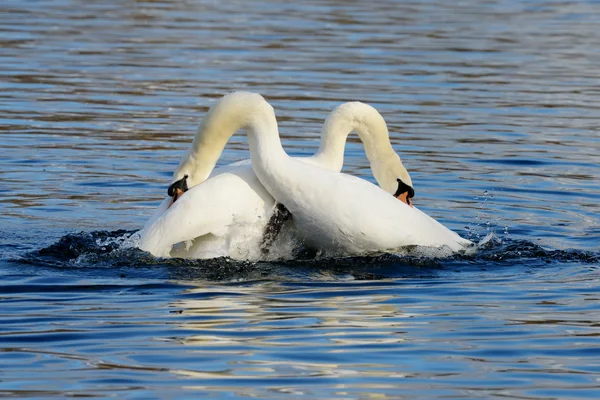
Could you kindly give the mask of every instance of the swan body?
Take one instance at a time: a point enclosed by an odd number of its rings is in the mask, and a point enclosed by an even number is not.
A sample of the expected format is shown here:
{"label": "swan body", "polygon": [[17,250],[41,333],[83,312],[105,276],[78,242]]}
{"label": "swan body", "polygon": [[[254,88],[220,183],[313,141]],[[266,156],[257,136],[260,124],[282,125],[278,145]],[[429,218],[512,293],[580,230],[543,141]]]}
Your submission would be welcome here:
{"label": "swan body", "polygon": [[[192,187],[169,208],[172,199],[168,196],[160,205],[141,231],[140,247],[158,257],[207,258],[226,256],[236,259],[258,259],[265,256],[260,247],[266,227],[275,205],[275,200],[262,185],[254,173],[249,159],[213,170],[208,180],[201,184],[197,183],[204,172],[198,171],[197,154],[192,147],[174,174],[175,181],[183,175],[189,175],[188,183]],[[342,168],[346,140],[349,133],[356,130],[364,145],[367,156],[371,162],[371,168],[379,184],[392,195],[398,189],[397,176],[412,187],[411,178],[391,145],[386,123],[377,110],[366,104],[358,102],[349,102],[339,106],[330,113],[323,126],[319,150],[312,157],[298,157],[300,161],[339,172]],[[206,126],[216,125],[210,122],[201,124],[196,140],[203,137]],[[171,247],[177,243],[186,242],[173,248]]]}
{"label": "swan body", "polygon": [[265,226],[269,220],[275,201],[259,182],[248,161],[219,168],[203,183],[192,188],[182,196],[169,208],[170,198],[166,198],[146,225],[141,233],[140,247],[158,257],[203,258],[212,258],[226,256],[236,259],[259,259],[261,255],[259,244],[262,238]]}
{"label": "swan body", "polygon": [[[381,251],[392,251],[402,246],[413,245],[432,247],[448,247],[453,251],[461,250],[470,243],[418,209],[398,201],[367,181],[348,175],[321,171],[317,168],[305,168],[302,175],[294,182],[296,186],[285,186],[280,183],[284,178],[278,171],[270,171],[258,170],[255,165],[255,171],[260,180],[274,197],[288,208],[294,217],[295,226],[309,246],[321,248],[331,255],[362,254]],[[313,190],[300,190],[313,182],[318,182],[313,185]],[[327,189],[328,195],[321,195]]]}
{"label": "swan body", "polygon": [[[456,252],[470,243],[419,210],[399,201],[392,196],[400,179],[412,187],[410,176],[391,146],[385,122],[376,110],[361,103],[346,103],[333,112],[324,125],[321,146],[314,156],[306,158],[291,158],[282,149],[273,109],[259,94],[238,92],[224,97],[211,108],[203,120],[191,147],[174,174],[174,181],[187,176],[191,188],[168,209],[169,198],[164,200],[142,231],[139,247],[157,256],[183,254],[191,258],[225,255],[235,258],[256,258],[248,250],[236,253],[235,249],[256,249],[276,200],[291,210],[298,233],[306,243],[329,254],[358,254],[396,249],[405,245],[446,246]],[[341,173],[344,146],[348,132],[356,130],[364,144],[373,173],[381,188],[361,179]],[[234,165],[219,169],[210,175],[228,139],[240,128],[245,128],[248,135],[252,164]],[[185,241],[185,246],[173,250],[172,246]],[[343,132],[339,134],[325,134],[328,132]]]}

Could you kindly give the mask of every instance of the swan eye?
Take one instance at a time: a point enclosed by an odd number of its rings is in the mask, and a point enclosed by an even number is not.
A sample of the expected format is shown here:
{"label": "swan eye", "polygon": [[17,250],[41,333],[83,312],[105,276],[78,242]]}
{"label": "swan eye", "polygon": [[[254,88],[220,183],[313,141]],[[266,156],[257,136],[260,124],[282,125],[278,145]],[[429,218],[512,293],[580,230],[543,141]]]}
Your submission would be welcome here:
{"label": "swan eye", "polygon": [[188,190],[187,181],[188,175],[183,175],[185,176],[181,179],[171,184],[168,188],[168,194],[171,198],[178,194],[178,190],[184,193]]}
{"label": "swan eye", "polygon": [[409,199],[414,197],[415,193],[414,189],[409,185],[405,184],[401,179],[397,178],[398,186],[397,190],[396,191],[393,196],[397,198],[399,196],[407,192],[408,192],[407,197],[407,203],[410,204],[410,200]]}

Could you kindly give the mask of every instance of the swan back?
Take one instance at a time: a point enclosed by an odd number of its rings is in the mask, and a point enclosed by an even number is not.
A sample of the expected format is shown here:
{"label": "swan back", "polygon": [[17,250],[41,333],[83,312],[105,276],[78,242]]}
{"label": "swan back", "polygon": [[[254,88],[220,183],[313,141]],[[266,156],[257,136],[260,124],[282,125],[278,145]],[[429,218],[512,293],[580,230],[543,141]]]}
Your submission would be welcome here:
{"label": "swan back", "polygon": [[446,246],[455,251],[463,249],[469,242],[420,211],[399,201],[369,182],[356,177],[327,170],[292,159],[286,173],[281,173],[277,170],[266,171],[253,164],[258,177],[273,197],[286,206],[293,216],[298,231],[308,245],[322,249],[331,254],[361,254],[376,251],[392,250],[407,245],[418,245],[434,247]]}

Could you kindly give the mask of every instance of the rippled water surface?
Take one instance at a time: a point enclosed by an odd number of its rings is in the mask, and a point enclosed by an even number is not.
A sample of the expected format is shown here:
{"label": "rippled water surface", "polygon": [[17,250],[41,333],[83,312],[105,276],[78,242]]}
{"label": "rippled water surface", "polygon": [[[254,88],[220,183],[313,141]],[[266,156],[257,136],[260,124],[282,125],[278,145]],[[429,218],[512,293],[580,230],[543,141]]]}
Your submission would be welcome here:
{"label": "rippled water surface", "polygon": [[[600,68],[600,3],[593,1],[302,1],[3,1],[0,5],[0,136],[0,397],[235,398],[598,398],[600,394]],[[191,140],[201,116],[216,98],[238,89],[260,92],[275,106],[284,145],[291,155],[310,155],[316,150],[321,125],[328,112],[343,101],[360,100],[374,105],[387,120],[395,147],[413,177],[418,206],[451,228],[477,242],[492,233],[476,254],[439,259],[389,256],[253,264],[222,259],[203,261],[161,260],[122,244],[145,222],[164,195],[170,176]],[[359,140],[353,136],[346,147],[345,171],[372,180]],[[229,143],[220,163],[225,164],[249,157],[245,137],[240,133]]]}

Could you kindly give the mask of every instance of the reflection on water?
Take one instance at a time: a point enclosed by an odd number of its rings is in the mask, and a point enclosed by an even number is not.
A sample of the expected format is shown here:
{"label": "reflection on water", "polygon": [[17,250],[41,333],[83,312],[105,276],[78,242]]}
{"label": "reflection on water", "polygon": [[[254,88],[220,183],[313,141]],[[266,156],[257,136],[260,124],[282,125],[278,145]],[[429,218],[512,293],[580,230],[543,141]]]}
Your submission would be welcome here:
{"label": "reflection on water", "polygon": [[[424,392],[436,397],[466,392],[466,397],[514,396],[543,397],[554,391],[567,399],[594,394],[599,370],[597,337],[597,273],[579,269],[576,280],[563,282],[579,268],[571,268],[567,274],[558,270],[554,279],[549,279],[546,271],[533,271],[516,284],[511,273],[501,272],[494,278],[485,273],[456,274],[446,270],[436,279],[405,279],[363,282],[354,281],[289,283],[268,281],[236,284],[153,284],[131,281],[79,281],[75,279],[26,278],[36,293],[17,293],[24,283],[13,277],[0,291],[22,310],[22,316],[3,314],[0,341],[5,353],[0,362],[12,383],[9,393],[25,394],[25,387],[39,396],[67,391],[78,394],[129,391],[158,395],[212,392],[231,393],[242,396],[277,397],[277,393],[292,393],[316,397],[398,395],[421,397]],[[60,380],[34,384],[37,378],[51,370]]]}
{"label": "reflection on water", "polygon": [[[591,1],[427,1],[391,2],[307,1],[155,1],[7,0],[0,4],[1,81],[0,86],[0,276],[0,395],[37,398],[79,396],[155,397],[430,398],[597,398],[599,314],[598,271],[600,137],[598,133],[599,2]],[[270,264],[232,263],[227,260],[191,262],[157,260],[143,253],[113,245],[115,239],[140,228],[164,195],[169,178],[208,106],[223,94],[240,88],[260,92],[275,106],[285,147],[291,155],[309,155],[316,151],[321,124],[328,112],[343,101],[360,100],[374,105],[388,121],[393,143],[416,183],[416,205],[451,228],[477,240],[494,231],[494,241],[474,256],[435,260],[386,257]],[[346,171],[372,180],[358,138],[352,137],[346,148]],[[225,164],[248,157],[245,136],[235,136],[220,162]]]}
{"label": "reflection on water", "polygon": [[[11,386],[2,393],[19,396],[59,396],[65,393],[103,395],[104,391],[140,396],[230,395],[277,399],[282,393],[322,398],[388,396],[443,397],[465,392],[476,398],[495,396],[542,397],[558,391],[565,398],[588,397],[597,391],[599,318],[598,252],[545,250],[531,242],[491,241],[475,254],[436,260],[389,256],[252,264],[226,260],[160,260],[123,245],[130,233],[118,231],[84,233],[65,236],[56,244],[13,260],[5,270],[0,292],[5,311],[0,313],[0,350],[8,357],[0,359],[0,366]],[[56,379],[35,384],[50,372]]]}

